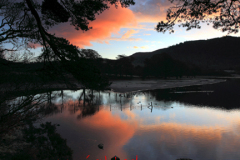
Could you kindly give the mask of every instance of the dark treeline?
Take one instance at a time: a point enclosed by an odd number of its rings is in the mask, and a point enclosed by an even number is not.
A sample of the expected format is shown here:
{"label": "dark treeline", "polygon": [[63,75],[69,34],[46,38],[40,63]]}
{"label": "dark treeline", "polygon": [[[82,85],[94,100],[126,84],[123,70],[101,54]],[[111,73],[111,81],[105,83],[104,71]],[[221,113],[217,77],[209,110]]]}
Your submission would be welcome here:
{"label": "dark treeline", "polygon": [[110,78],[132,78],[133,76],[137,76],[143,78],[162,78],[167,79],[165,78],[175,77],[176,79],[181,78],[184,76],[189,77],[194,77],[198,75],[215,75],[215,76],[219,75],[223,76],[228,75],[222,71],[217,70],[203,69],[191,64],[192,65],[173,59],[169,54],[165,53],[160,53],[162,54],[158,54],[154,55],[150,58],[145,59],[143,67],[139,65],[135,66],[133,64],[134,59],[132,56],[128,57],[123,55],[119,55],[116,60],[100,59],[99,58],[97,63],[95,63],[101,71],[102,73],[106,74]]}
{"label": "dark treeline", "polygon": [[199,68],[192,66],[188,66],[182,62],[175,60],[169,55],[165,53],[161,54],[158,54],[153,56],[149,59],[146,59],[144,63],[143,75],[146,76],[162,77],[164,78],[173,77],[180,78],[183,76],[195,76],[200,74],[201,72]]}
{"label": "dark treeline", "polygon": [[[123,55],[119,55],[116,60],[104,59],[100,57],[90,58],[81,58],[73,64],[73,63],[68,65],[78,65],[78,67],[71,67],[77,69],[76,71],[78,76],[86,81],[90,78],[95,78],[95,76],[87,75],[92,73],[95,71],[89,72],[89,69],[97,71],[97,75],[104,75],[110,79],[128,79],[133,77],[150,78],[162,78],[166,79],[171,77],[176,79],[184,77],[194,77],[198,75],[219,75],[224,76],[228,74],[224,72],[219,70],[202,69],[194,65],[187,64],[183,62],[173,59],[168,53],[163,53],[154,55],[150,58],[145,59],[143,67],[139,65],[135,66],[133,64],[134,58]],[[1,83],[8,82],[17,77],[18,77],[18,81],[35,81],[35,82],[44,80],[42,76],[40,80],[38,76],[33,76],[41,74],[44,63],[42,62],[30,62],[26,63],[20,62],[12,62],[1,59],[2,63],[1,64],[3,78],[1,79]],[[45,81],[48,82],[58,80],[59,77],[55,75],[51,75],[50,69],[49,74],[50,76],[45,78]],[[74,82],[74,77],[69,75],[67,80],[73,80]],[[58,62],[53,61],[49,64],[56,66]],[[63,69],[62,72],[67,75],[68,71]],[[98,86],[94,86],[95,88]]]}
{"label": "dark treeline", "polygon": [[179,61],[172,59],[168,54],[164,53],[165,54],[159,54],[155,55],[150,58],[145,60],[144,65],[145,66],[134,66],[132,63],[134,59],[133,57],[129,57],[123,56],[119,58],[116,60],[105,60],[100,66],[101,71],[109,75],[112,75],[120,77],[127,77],[138,76],[144,78],[153,77],[160,78],[164,78],[173,77],[180,78],[183,76],[195,76],[200,74],[200,69],[196,67],[191,66],[187,66],[187,65]]}
{"label": "dark treeline", "polygon": [[72,82],[77,82],[75,81],[81,80],[82,84],[87,88],[99,90],[103,88],[108,85],[108,81],[106,77],[102,74],[98,68],[99,61],[101,61],[101,56],[97,54],[91,50],[91,54],[87,54],[88,49],[83,51],[86,52],[84,57],[78,57],[73,61],[65,62],[64,68],[62,65],[61,67],[61,62],[54,60],[54,59],[49,62],[44,61],[40,59],[41,60],[35,61],[29,61],[25,62],[21,61],[10,61],[0,57],[0,66],[1,68],[0,73],[2,78],[0,80],[0,84],[7,83],[12,83],[16,84],[17,83],[21,84],[32,83],[40,83],[45,84],[51,82],[57,82],[67,84],[72,87],[74,87]]}

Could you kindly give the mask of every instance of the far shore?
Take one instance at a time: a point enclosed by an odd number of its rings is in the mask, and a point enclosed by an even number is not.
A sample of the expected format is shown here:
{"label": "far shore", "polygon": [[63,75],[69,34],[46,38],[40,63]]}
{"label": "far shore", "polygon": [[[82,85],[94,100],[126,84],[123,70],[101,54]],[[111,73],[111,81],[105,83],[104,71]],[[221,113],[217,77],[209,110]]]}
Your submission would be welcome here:
{"label": "far shore", "polygon": [[[163,89],[167,89],[171,88],[182,87],[200,85],[212,84],[216,83],[225,82],[227,78],[221,77],[223,78],[217,77],[213,78],[197,77],[199,78],[187,79],[165,79],[167,80],[162,79],[142,80],[138,79],[130,80],[113,80],[111,81],[112,83],[110,87],[111,91],[121,93],[133,92],[146,90]],[[75,86],[74,88],[70,88],[68,87],[64,84],[60,84],[56,83],[57,84],[47,84],[40,87],[34,88],[38,90],[40,89],[63,90],[71,89],[69,90],[76,90],[81,89],[84,87],[80,84],[75,82]],[[15,90],[11,89],[11,85],[4,84],[6,85],[0,85],[0,91],[9,91],[9,90],[13,91]],[[18,91],[25,90],[23,86],[21,90],[19,87]],[[29,87],[28,90],[31,90],[31,87]]]}
{"label": "far shore", "polygon": [[123,80],[117,81],[113,81],[112,85],[110,86],[112,90],[112,91],[121,93],[132,92],[140,91],[145,90],[164,89],[165,89],[180,87],[192,86],[199,85],[213,84],[223,82],[227,81],[224,79],[202,79],[196,78],[198,79],[188,79],[170,80],[144,80],[146,81],[138,80],[131,80],[121,81]]}

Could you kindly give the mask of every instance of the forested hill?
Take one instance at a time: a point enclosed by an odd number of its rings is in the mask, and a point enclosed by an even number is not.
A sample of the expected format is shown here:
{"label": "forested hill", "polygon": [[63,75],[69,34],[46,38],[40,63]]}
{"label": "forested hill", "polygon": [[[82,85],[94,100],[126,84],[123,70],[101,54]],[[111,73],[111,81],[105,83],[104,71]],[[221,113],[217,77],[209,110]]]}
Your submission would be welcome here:
{"label": "forested hill", "polygon": [[145,59],[151,57],[156,54],[166,53],[170,55],[173,59],[178,60],[187,64],[192,64],[197,66],[203,69],[240,69],[240,37],[235,37],[228,36],[224,37],[205,40],[189,41],[168,47],[168,48],[161,49],[151,52],[139,52],[130,56],[134,58],[134,66],[139,65],[143,66]]}

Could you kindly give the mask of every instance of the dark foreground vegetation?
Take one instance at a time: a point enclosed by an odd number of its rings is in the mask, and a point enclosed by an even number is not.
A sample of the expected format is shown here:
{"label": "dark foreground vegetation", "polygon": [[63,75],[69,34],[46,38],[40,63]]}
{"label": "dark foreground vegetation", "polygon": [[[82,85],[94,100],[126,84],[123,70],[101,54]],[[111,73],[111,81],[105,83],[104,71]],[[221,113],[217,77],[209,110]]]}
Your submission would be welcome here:
{"label": "dark foreground vegetation", "polygon": [[[49,122],[42,123],[41,121],[43,117],[47,116],[56,112],[56,106],[52,102],[56,95],[51,94],[51,91],[44,90],[42,94],[28,90],[29,86],[25,86],[23,91],[19,92],[7,92],[1,93],[0,102],[0,139],[0,159],[5,160],[13,160],[54,159],[72,159],[72,149],[67,146],[66,139],[63,139],[57,132],[57,125]],[[12,89],[13,87],[9,88]]]}

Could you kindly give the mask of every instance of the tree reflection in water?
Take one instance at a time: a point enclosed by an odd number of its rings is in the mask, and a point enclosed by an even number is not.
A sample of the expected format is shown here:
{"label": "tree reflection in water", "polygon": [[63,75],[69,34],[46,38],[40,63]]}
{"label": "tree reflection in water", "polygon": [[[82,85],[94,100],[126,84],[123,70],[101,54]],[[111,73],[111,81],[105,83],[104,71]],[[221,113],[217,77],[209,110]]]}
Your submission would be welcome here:
{"label": "tree reflection in water", "polygon": [[72,159],[72,150],[66,144],[66,140],[61,137],[56,131],[56,125],[52,124],[49,122],[42,124],[39,127],[32,125],[36,122],[40,121],[45,116],[60,112],[57,106],[51,101],[57,97],[51,91],[41,94],[33,94],[26,91],[19,93],[24,96],[17,97],[19,96],[13,93],[15,92],[3,92],[2,90],[0,101],[0,117],[1,115],[0,124],[0,159],[28,160],[39,159]]}
{"label": "tree reflection in water", "polygon": [[[0,124],[1,124],[0,129],[0,159],[22,159],[26,160],[39,159],[65,159],[72,160],[72,150],[67,146],[66,141],[56,131],[56,125],[49,122],[43,123],[38,126],[35,123],[41,121],[44,117],[59,113],[65,108],[74,113],[79,110],[81,111],[77,118],[81,119],[85,117],[93,115],[99,111],[99,107],[102,103],[102,96],[99,91],[87,90],[84,89],[82,93],[78,96],[78,101],[68,101],[72,97],[62,90],[58,91],[38,91],[40,94],[24,91],[14,95],[15,92],[1,92],[0,107],[0,117],[1,115]],[[60,103],[56,102],[60,98]],[[23,95],[25,96],[18,96]]]}

